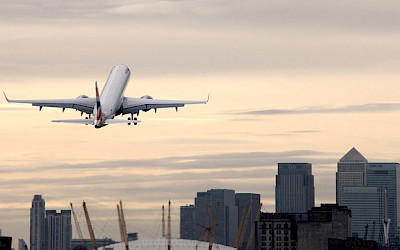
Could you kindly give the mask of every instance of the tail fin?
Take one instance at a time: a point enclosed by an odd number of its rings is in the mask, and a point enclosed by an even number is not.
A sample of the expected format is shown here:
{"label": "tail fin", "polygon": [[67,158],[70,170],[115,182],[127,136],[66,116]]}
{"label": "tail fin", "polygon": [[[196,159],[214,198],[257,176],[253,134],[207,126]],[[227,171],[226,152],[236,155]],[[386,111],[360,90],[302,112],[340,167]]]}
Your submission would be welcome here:
{"label": "tail fin", "polygon": [[97,80],[95,83],[96,97],[96,105],[97,111],[101,110],[101,107],[99,93],[97,84]]}

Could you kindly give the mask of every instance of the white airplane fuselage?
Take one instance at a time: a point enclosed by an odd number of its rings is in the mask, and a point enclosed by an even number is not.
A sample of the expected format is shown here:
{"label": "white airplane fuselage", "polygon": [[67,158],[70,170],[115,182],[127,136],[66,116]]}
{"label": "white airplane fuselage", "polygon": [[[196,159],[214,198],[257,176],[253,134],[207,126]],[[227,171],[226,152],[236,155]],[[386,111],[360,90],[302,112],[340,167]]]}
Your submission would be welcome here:
{"label": "white airplane fuselage", "polygon": [[[60,108],[64,111],[66,109],[73,109],[89,115],[84,119],[76,119],[52,120],[52,122],[92,125],[96,128],[100,128],[110,124],[119,124],[136,125],[141,122],[133,115],[139,115],[139,111],[147,112],[152,109],[156,112],[158,108],[175,108],[177,112],[179,107],[183,107],[188,104],[207,104],[209,99],[201,101],[185,100],[173,100],[153,99],[150,95],[145,95],[139,98],[126,97],[124,94],[126,88],[131,74],[129,68],[125,65],[117,65],[112,69],[104,86],[100,95],[96,80],[95,86],[96,98],[90,98],[85,95],[81,95],[76,98],[62,99],[21,100],[7,98],[6,94],[3,92],[6,101],[10,103],[28,103],[38,107],[40,111],[44,107]],[[127,120],[123,119],[114,119],[115,116],[127,114],[131,116]]]}
{"label": "white airplane fuselage", "polygon": [[122,104],[124,96],[124,92],[126,88],[130,75],[130,71],[128,67],[124,65],[116,65],[112,70],[101,93],[100,98],[101,108],[96,107],[93,111],[94,123],[97,128],[101,127],[106,125],[104,123],[106,119],[113,119],[116,115]]}

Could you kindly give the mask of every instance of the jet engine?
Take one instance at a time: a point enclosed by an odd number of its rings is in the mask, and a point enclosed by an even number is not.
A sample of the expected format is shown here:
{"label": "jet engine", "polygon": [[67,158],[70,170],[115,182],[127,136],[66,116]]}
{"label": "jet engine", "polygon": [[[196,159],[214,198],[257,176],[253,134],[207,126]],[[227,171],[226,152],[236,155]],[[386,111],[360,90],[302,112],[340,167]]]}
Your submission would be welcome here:
{"label": "jet engine", "polygon": [[77,99],[84,98],[90,98],[86,95],[81,95],[77,97]]}
{"label": "jet engine", "polygon": [[[145,95],[140,98],[142,99],[154,99],[152,97],[148,95]],[[144,112],[147,112],[151,109],[143,109]]]}

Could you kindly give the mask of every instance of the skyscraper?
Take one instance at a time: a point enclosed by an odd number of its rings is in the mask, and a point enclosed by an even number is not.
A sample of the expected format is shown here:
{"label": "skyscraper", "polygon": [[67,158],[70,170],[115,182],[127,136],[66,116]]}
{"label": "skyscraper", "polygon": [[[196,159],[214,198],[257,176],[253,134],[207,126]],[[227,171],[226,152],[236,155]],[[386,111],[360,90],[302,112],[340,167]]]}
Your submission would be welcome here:
{"label": "skyscraper", "polygon": [[32,201],[32,206],[30,210],[30,249],[33,250],[46,250],[47,248],[45,245],[45,202],[41,195],[34,195],[34,199]]}
{"label": "skyscraper", "polygon": [[59,250],[70,249],[71,247],[72,232],[71,217],[71,210],[63,210],[59,213],[56,212],[56,210],[46,210],[46,249]]}
{"label": "skyscraper", "polygon": [[189,205],[185,206],[181,206],[180,209],[180,238],[183,239],[195,239],[194,234],[195,236],[195,209],[194,205]]}
{"label": "skyscraper", "polygon": [[367,159],[366,159],[353,147],[346,155],[341,158],[337,165],[336,182],[336,203],[341,206],[341,200],[342,188],[346,186],[350,187],[359,186],[364,186],[366,183],[365,170],[368,163]]}
{"label": "skyscraper", "polygon": [[208,222],[209,228],[212,229],[214,213],[215,213],[217,202],[219,202],[215,231],[215,243],[222,244],[228,246],[233,246],[236,235],[238,224],[238,208],[235,204],[235,191],[226,189],[212,189],[205,192],[198,192],[195,201],[195,221],[196,233],[195,238],[200,239],[205,231],[208,209],[210,206],[210,219]]}
{"label": "skyscraper", "polygon": [[400,204],[397,203],[400,202],[400,167],[399,163],[371,163],[367,165],[366,172],[366,182],[367,186],[372,187],[378,187],[387,188],[388,196],[388,215],[391,220],[389,230],[389,240],[391,244],[398,244],[399,240],[397,230],[399,223],[398,221],[400,216]]}
{"label": "skyscraper", "polygon": [[278,163],[278,174],[276,178],[275,197],[276,195],[276,213],[306,213],[313,207],[315,202],[314,183],[314,177],[312,174],[312,168],[310,163]]}
{"label": "skyscraper", "polygon": [[383,244],[382,232],[383,228],[384,208],[384,191],[382,187],[343,187],[342,192],[342,205],[347,207],[351,210],[352,216],[351,222],[352,236],[366,240],[373,240]]}
{"label": "skyscraper", "polygon": [[[246,207],[245,214],[246,214],[250,205],[251,201],[252,203],[252,207],[250,211],[249,218],[247,226],[244,230],[245,230],[245,233],[243,242],[242,247],[246,247],[247,246],[249,237],[252,229],[255,223],[260,204],[260,194],[250,193],[237,193],[235,196],[235,203],[238,208],[238,226],[239,226],[243,211]],[[250,248],[250,249],[254,249],[256,237],[253,237],[252,244]]]}

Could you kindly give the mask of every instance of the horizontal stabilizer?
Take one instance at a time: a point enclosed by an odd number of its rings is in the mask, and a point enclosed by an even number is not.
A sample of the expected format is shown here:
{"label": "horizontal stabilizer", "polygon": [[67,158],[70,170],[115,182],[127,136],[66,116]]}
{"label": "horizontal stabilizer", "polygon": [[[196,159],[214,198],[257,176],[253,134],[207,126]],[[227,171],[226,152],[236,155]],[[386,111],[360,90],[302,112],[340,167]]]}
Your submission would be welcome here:
{"label": "horizontal stabilizer", "polygon": [[107,119],[105,122],[105,124],[119,124],[126,123],[124,124],[132,123],[130,124],[139,123],[142,121],[138,120],[133,120],[117,119]]}
{"label": "horizontal stabilizer", "polygon": [[94,123],[93,124],[93,119],[72,119],[68,120],[52,120],[52,122],[65,123],[69,123],[84,124],[89,125],[87,124],[93,125]]}

